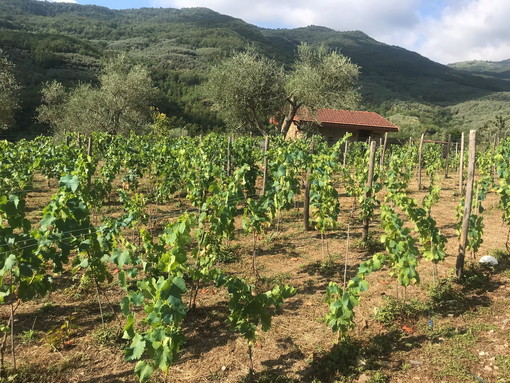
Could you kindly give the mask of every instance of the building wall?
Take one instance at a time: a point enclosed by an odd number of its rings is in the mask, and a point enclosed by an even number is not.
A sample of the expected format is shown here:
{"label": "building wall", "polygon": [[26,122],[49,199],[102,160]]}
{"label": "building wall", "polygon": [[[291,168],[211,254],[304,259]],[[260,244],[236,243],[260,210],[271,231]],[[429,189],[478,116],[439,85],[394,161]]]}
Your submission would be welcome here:
{"label": "building wall", "polygon": [[[364,141],[371,137],[375,139],[379,138],[384,136],[384,132],[370,130],[354,129],[351,127],[342,127],[338,126],[332,127],[333,126],[327,127],[320,126],[316,128],[322,136],[323,135],[330,143],[334,143],[339,140],[347,133],[351,133],[352,135],[350,138],[351,141]],[[292,123],[287,134],[286,139],[295,139],[301,137],[304,133],[297,129],[296,123]]]}

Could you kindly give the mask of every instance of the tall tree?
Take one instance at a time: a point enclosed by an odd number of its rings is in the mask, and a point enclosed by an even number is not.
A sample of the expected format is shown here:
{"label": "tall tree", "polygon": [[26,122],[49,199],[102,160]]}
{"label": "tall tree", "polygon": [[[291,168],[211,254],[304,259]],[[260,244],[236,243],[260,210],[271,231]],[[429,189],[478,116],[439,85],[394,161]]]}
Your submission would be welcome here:
{"label": "tall tree", "polygon": [[225,60],[211,69],[208,81],[205,88],[207,96],[213,101],[215,106],[226,121],[228,125],[235,129],[243,129],[256,130],[264,135],[268,134],[263,127],[271,115],[283,105],[284,87],[284,79],[283,70],[273,61],[260,55],[251,48],[245,52],[237,53],[232,57]]}
{"label": "tall tree", "polygon": [[19,106],[19,95],[20,87],[14,75],[14,64],[5,57],[2,50],[0,48],[0,129],[7,129],[13,126],[15,121],[15,113]]}
{"label": "tall tree", "polygon": [[101,131],[113,134],[125,134],[131,131],[143,131],[148,125],[152,118],[150,107],[155,97],[155,90],[148,72],[143,66],[131,64],[126,55],[121,55],[106,64],[99,79],[99,87],[94,87],[89,84],[83,84],[70,91],[66,91],[62,84],[55,82],[45,84],[42,93],[43,104],[38,109],[38,121],[49,123],[56,134],[64,130],[85,133],[93,131]]}
{"label": "tall tree", "polygon": [[298,48],[298,57],[293,69],[287,76],[285,88],[287,95],[286,99],[287,103],[283,121],[280,127],[281,134],[286,135],[291,123],[302,106],[312,111],[325,107],[350,109],[356,106],[359,100],[359,94],[355,88],[359,73],[359,67],[351,62],[349,58],[336,51],[330,51],[323,44],[319,47],[313,47],[303,42]]}
{"label": "tall tree", "polygon": [[298,58],[290,72],[286,73],[273,61],[259,55],[252,49],[242,53],[238,53],[213,68],[206,87],[207,93],[230,125],[242,126],[246,125],[266,134],[262,127],[262,121],[267,121],[269,117],[278,114],[284,117],[279,130],[285,136],[299,108],[304,107],[311,111],[324,107],[351,108],[359,101],[359,95],[355,88],[360,68],[348,58],[335,51],[329,51],[325,46],[313,47],[307,44],[301,44],[298,48]]}

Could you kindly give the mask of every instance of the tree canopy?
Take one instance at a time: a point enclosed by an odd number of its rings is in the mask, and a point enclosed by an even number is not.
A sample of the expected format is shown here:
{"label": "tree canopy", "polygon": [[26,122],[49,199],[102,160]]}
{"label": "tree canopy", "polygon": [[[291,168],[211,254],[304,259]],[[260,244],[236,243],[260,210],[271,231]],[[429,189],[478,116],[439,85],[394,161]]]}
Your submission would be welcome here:
{"label": "tree canopy", "polygon": [[268,118],[283,105],[284,85],[284,78],[283,69],[273,61],[257,53],[252,48],[247,51],[239,53],[215,66],[211,69],[208,81],[205,88],[207,96],[214,102],[215,106],[221,113],[228,125],[234,129],[247,128],[251,130],[257,130],[263,134],[267,134],[262,125],[267,124]]}
{"label": "tree canopy", "polygon": [[0,50],[0,129],[7,129],[13,126],[15,121],[15,113],[19,106],[19,93],[20,87],[14,75],[14,64],[5,57],[2,50]]}
{"label": "tree canopy", "polygon": [[116,58],[107,62],[99,79],[99,86],[95,87],[89,84],[83,84],[67,92],[62,84],[56,82],[46,83],[42,91],[42,98],[43,104],[38,109],[38,121],[48,123],[57,134],[65,130],[86,133],[96,130],[116,134],[125,134],[131,131],[142,132],[152,120],[151,108],[156,92],[148,72],[143,66],[131,64],[126,55],[121,55]]}
{"label": "tree canopy", "polygon": [[291,70],[287,73],[273,61],[256,53],[252,50],[236,54],[232,57],[225,60],[211,70],[209,80],[206,87],[207,94],[224,116],[231,126],[254,128],[266,135],[261,125],[272,116],[279,115],[284,116],[279,129],[282,134],[286,134],[294,117],[302,106],[312,111],[325,107],[340,108],[353,108],[360,99],[355,87],[360,69],[346,57],[335,51],[330,51],[323,46],[313,47],[307,44],[301,44],[298,48],[298,58]]}
{"label": "tree canopy", "polygon": [[285,89],[287,105],[284,119],[280,128],[282,134],[286,134],[295,116],[302,106],[312,111],[322,108],[353,109],[358,103],[360,96],[355,88],[359,73],[359,67],[348,58],[336,51],[330,51],[323,45],[316,47],[304,43],[298,46],[298,57],[291,72],[287,76]]}

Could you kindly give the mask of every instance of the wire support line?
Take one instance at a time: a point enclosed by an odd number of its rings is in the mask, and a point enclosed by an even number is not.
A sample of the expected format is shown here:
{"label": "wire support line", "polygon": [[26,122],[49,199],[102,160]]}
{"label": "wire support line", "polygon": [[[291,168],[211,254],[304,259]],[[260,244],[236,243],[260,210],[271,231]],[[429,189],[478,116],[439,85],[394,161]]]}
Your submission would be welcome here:
{"label": "wire support line", "polygon": [[[45,239],[49,239],[48,236],[55,235],[70,234],[74,233],[85,232],[78,235],[72,235],[65,237],[59,238],[55,238],[55,240],[60,242],[65,240],[87,235],[90,235],[94,232],[101,232],[100,228],[107,224],[105,223],[98,226],[91,226],[67,231],[53,232],[52,231],[49,235],[41,238],[43,239],[29,238],[17,241],[10,243],[1,244],[0,246],[15,246],[22,243],[26,243],[32,241],[37,241],[37,243],[26,246],[19,247],[15,249],[2,252],[0,252],[0,256],[10,253],[14,250],[15,251],[19,251],[27,249],[33,247],[37,247],[41,241]],[[176,216],[176,212],[168,212],[170,213],[151,216],[148,217],[148,220],[152,220]],[[199,212],[202,210],[194,207],[193,209],[186,209],[185,212],[187,213],[193,211]],[[246,196],[245,198],[239,198],[231,200],[233,202],[240,202],[246,200]],[[248,196],[248,198],[258,196],[257,194]],[[123,228],[129,229],[127,226]],[[179,215],[184,213],[182,211]]]}

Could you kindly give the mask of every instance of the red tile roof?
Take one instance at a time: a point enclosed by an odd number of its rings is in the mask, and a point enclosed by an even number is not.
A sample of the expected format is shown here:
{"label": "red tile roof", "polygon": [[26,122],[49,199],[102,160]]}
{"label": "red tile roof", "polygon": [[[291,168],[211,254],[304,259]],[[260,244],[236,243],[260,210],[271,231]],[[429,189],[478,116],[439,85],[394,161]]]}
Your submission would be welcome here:
{"label": "red tile roof", "polygon": [[321,125],[335,126],[336,125],[347,126],[360,129],[367,128],[371,129],[375,128],[385,131],[399,131],[398,127],[380,115],[374,112],[325,109],[319,109],[316,114],[314,114],[308,111],[300,112],[295,118],[295,122],[304,121],[316,121],[321,123]]}

